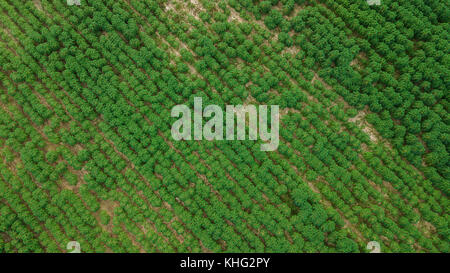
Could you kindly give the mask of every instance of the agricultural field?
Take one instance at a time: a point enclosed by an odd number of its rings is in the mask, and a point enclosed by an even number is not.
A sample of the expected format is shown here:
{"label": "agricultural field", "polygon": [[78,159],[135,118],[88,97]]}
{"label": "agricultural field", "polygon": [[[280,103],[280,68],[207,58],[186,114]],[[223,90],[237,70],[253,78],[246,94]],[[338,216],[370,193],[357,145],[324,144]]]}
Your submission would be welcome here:
{"label": "agricultural field", "polygon": [[[441,0],[264,0],[85,0],[77,1],[55,0],[0,0],[0,253],[70,252],[74,249],[83,252],[278,252],[285,253],[372,252],[368,242],[377,242],[381,252],[450,252],[449,208],[450,174],[450,83],[449,26],[450,2]],[[276,149],[263,151],[264,139],[223,140],[173,139],[172,126],[177,119],[171,113],[175,105],[186,105],[192,110],[196,98],[201,98],[203,105],[216,105],[223,109],[228,105],[279,106],[279,142]],[[250,132],[250,121],[243,126]]]}

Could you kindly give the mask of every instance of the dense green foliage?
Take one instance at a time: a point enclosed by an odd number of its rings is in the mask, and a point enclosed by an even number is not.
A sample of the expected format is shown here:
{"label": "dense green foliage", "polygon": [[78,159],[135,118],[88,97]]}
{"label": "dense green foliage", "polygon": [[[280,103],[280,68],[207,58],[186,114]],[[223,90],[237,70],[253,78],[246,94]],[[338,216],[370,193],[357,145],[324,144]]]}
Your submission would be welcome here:
{"label": "dense green foliage", "polygon": [[[381,6],[368,6],[366,1],[332,0],[220,0],[171,1],[155,0],[81,0],[81,6],[68,6],[61,0],[2,0],[0,8],[0,252],[65,252],[68,241],[79,241],[82,252],[367,252],[368,241],[379,241],[383,252],[450,252],[448,193],[450,189],[449,131],[449,6],[445,1],[403,0],[399,1],[383,0]],[[202,97],[204,104],[252,104],[281,105],[280,145],[276,152],[260,152],[260,141],[172,141],[170,130],[173,120],[169,111],[177,104],[193,104],[193,97]]]}

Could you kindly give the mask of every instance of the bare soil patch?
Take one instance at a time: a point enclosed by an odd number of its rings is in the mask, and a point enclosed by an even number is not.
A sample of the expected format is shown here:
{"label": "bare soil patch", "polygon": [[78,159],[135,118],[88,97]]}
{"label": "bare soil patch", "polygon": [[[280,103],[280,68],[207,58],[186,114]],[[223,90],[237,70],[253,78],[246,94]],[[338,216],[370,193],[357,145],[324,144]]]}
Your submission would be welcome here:
{"label": "bare soil patch", "polygon": [[42,4],[40,0],[33,0],[33,3],[36,8],[41,11],[43,11]]}

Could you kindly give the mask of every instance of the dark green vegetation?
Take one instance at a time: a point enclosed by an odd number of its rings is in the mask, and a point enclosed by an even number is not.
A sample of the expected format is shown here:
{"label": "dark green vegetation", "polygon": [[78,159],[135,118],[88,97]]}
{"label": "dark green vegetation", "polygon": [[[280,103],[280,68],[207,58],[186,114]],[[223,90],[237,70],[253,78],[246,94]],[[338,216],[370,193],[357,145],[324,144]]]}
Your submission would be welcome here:
{"label": "dark green vegetation", "polygon": [[[0,252],[64,252],[69,241],[79,241],[82,252],[365,252],[368,241],[380,241],[382,252],[449,252],[449,123],[449,7],[446,1],[404,0],[394,1],[382,0],[381,6],[368,6],[366,1],[334,0],[275,0],[267,1],[233,0],[226,1],[82,0],[82,6],[67,6],[63,0],[1,0],[0,9]],[[173,141],[170,132],[171,123],[170,110],[176,104],[192,104],[195,96],[203,97],[204,104],[277,104],[281,108],[280,145],[276,152],[260,152],[260,141]]]}

